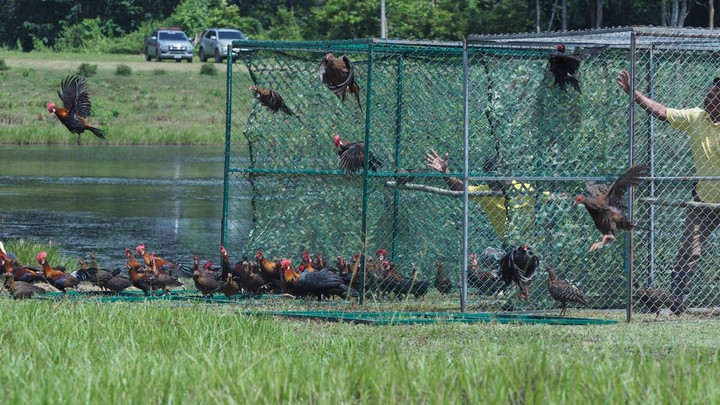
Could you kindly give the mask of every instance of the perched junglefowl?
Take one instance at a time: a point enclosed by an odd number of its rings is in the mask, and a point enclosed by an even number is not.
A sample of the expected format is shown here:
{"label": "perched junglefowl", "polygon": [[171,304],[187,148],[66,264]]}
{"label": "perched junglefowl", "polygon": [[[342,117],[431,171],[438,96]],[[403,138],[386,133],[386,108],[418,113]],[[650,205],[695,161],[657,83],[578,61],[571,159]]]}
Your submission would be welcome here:
{"label": "perched junglefowl", "polygon": [[443,268],[441,262],[436,262],[435,264],[437,268],[436,277],[434,283],[435,288],[443,295],[450,293],[452,290],[452,283],[450,279],[444,274]]}
{"label": "perched junglefowl", "polygon": [[511,283],[515,283],[519,291],[518,298],[527,300],[529,296],[528,289],[528,285],[532,280],[539,265],[539,260],[532,250],[528,248],[525,244],[521,244],[519,247],[506,254],[501,260],[500,264],[501,272],[501,276],[504,283],[500,291],[504,291]]}
{"label": "perched junglefowl", "polygon": [[[334,143],[335,147],[339,148],[337,151],[339,158],[341,167],[345,173],[354,173],[363,169],[365,160],[365,144],[362,142],[349,142],[341,139],[339,135],[335,133],[334,138]],[[368,165],[369,170],[373,172],[384,165],[382,163],[371,150]]]}
{"label": "perched junglefowl", "polygon": [[[181,270],[182,264],[176,264],[167,260],[155,256],[155,262],[157,269],[163,272],[167,272],[174,276],[176,275],[175,270]],[[141,256],[146,266],[150,266],[150,255],[147,251],[144,244],[136,246],[136,250],[139,256]]]}
{"label": "perched junglefowl", "polygon": [[152,273],[141,271],[142,265],[135,258],[132,252],[129,248],[125,248],[125,253],[128,260],[125,265],[129,271],[129,276],[133,286],[143,291],[146,297],[147,296],[156,289],[155,285],[157,281],[155,277]]}
{"label": "perched junglefowl", "polygon": [[582,51],[577,50],[572,54],[565,54],[565,45],[558,44],[555,51],[549,56],[549,68],[554,78],[554,84],[565,92],[567,83],[570,83],[572,87],[576,89],[576,91],[581,92],[579,82],[575,76],[581,62],[588,57],[599,53],[607,48],[607,45],[588,48]]}
{"label": "perched junglefowl", "polygon": [[4,281],[4,287],[9,290],[14,299],[19,299],[30,298],[33,294],[46,292],[43,288],[27,282],[20,281],[16,281],[11,273],[3,273]]}
{"label": "perched junglefowl", "polygon": [[249,89],[255,92],[258,100],[261,105],[267,108],[274,113],[280,111],[288,115],[293,116],[294,114],[286,105],[281,95],[277,91],[270,89],[261,88],[256,86],[251,86]]}
{"label": "perched junglefowl", "polygon": [[362,108],[359,94],[360,88],[355,79],[354,67],[352,63],[346,55],[336,58],[332,53],[328,53],[322,60],[317,70],[323,84],[344,101],[347,93],[354,94],[361,112]]}
{"label": "perched junglefowl", "polygon": [[[194,256],[193,259],[194,264],[193,269],[193,280],[196,288],[201,292],[203,296],[207,296],[212,297],[214,293],[218,291],[223,286],[224,282],[216,279],[200,267],[199,262],[200,260],[198,256]],[[232,278],[232,275],[228,273],[228,277]]]}
{"label": "perched junglefowl", "polygon": [[581,304],[586,307],[588,306],[588,299],[586,295],[575,286],[565,281],[557,279],[553,271],[550,267],[545,267],[548,275],[548,288],[550,296],[555,300],[561,303],[562,307],[561,311],[559,315],[562,316],[566,314],[567,304],[569,302],[573,302]]}
{"label": "perched junglefowl", "polygon": [[105,139],[103,132],[98,128],[88,125],[87,119],[91,110],[91,103],[87,91],[87,86],[84,76],[79,76],[70,75],[61,81],[61,89],[57,91],[64,107],[58,107],[52,102],[47,103],[47,108],[50,113],[54,113],[61,122],[72,133],[77,134],[79,143],[80,134],[87,130],[91,131],[97,138]]}
{"label": "perched junglefowl", "polygon": [[169,290],[168,287],[173,287],[178,286],[186,289],[183,283],[179,281],[177,277],[170,275],[166,270],[160,270],[157,266],[157,259],[153,252],[150,256],[150,267],[152,272],[156,279],[156,284],[158,288],[163,289],[164,294],[169,294]]}
{"label": "perched junglefowl", "polygon": [[668,308],[676,315],[680,315],[686,311],[684,304],[673,294],[662,289],[654,287],[647,287],[641,288],[637,280],[633,280],[633,285],[636,289],[636,295],[639,301],[652,312],[656,314],[655,319],[659,316],[660,312],[663,308]]}
{"label": "perched junglefowl", "polygon": [[94,278],[95,272],[91,270],[85,270],[81,269],[69,274],[68,274],[61,270],[52,267],[47,261],[47,252],[41,251],[36,257],[36,259],[43,268],[44,279],[51,285],[64,293],[66,292],[66,288],[73,288],[78,286],[80,282],[90,280]]}
{"label": "perched junglefowl", "polygon": [[633,224],[624,216],[623,211],[626,207],[624,197],[626,188],[636,185],[640,181],[639,177],[644,177],[649,174],[649,170],[647,166],[633,166],[620,176],[609,189],[603,185],[598,185],[592,182],[585,183],[591,197],[587,198],[582,195],[578,195],[575,199],[575,203],[583,205],[592,218],[596,228],[600,231],[603,236],[601,241],[595,243],[591,246],[590,251],[594,251],[610,241],[614,240],[618,229],[624,229],[629,230],[633,228]]}
{"label": "perched junglefowl", "polygon": [[0,260],[2,260],[4,267],[6,273],[13,274],[14,280],[33,283],[45,280],[43,274],[37,271],[21,265],[19,263],[15,264],[8,256],[1,252],[0,253]]}

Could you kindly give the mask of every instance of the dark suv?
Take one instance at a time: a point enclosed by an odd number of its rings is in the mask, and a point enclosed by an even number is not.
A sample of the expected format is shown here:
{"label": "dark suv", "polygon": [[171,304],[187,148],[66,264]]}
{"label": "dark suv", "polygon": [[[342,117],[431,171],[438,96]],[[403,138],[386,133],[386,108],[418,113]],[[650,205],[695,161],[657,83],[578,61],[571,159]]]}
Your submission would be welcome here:
{"label": "dark suv", "polygon": [[[235,29],[217,28],[208,28],[202,32],[199,42],[199,56],[201,61],[205,62],[209,57],[213,57],[216,63],[220,63],[227,58],[227,48],[234,40],[243,41],[249,39],[240,31]],[[233,52],[237,53],[241,50],[237,47],[233,47]]]}

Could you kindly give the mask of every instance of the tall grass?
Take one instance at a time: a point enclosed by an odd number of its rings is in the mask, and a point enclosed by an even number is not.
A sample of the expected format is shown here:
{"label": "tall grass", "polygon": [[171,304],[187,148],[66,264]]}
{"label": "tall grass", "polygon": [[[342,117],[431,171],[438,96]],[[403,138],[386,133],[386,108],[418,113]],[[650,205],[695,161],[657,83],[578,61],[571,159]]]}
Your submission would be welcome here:
{"label": "tall grass", "polygon": [[[76,59],[57,53],[47,54],[40,60],[22,54],[7,52],[0,55],[12,69],[0,72],[0,91],[8,96],[0,100],[0,143],[74,143],[76,139],[45,107],[49,101],[61,104],[57,94],[61,79],[85,65],[97,65],[97,73],[87,79],[92,106],[92,112],[88,122],[103,129],[107,137],[106,144],[223,144],[225,135],[225,75],[210,76],[198,74],[197,65],[168,63],[144,62],[141,56],[101,55],[72,54]],[[118,62],[126,66],[133,72],[128,76],[116,75]],[[102,141],[87,133],[80,138],[86,143],[98,143]],[[161,69],[165,74],[154,74]]]}
{"label": "tall grass", "polygon": [[542,325],[450,324],[382,327],[288,321],[241,315],[232,308],[196,305],[178,307],[162,302],[104,304],[38,301],[16,302],[2,298],[0,310],[9,316],[0,318],[2,334],[0,380],[7,382],[0,391],[1,403],[303,403],[326,404],[351,403],[525,403],[696,403],[720,398],[714,377],[720,368],[716,322],[627,324],[611,326],[563,327]]}

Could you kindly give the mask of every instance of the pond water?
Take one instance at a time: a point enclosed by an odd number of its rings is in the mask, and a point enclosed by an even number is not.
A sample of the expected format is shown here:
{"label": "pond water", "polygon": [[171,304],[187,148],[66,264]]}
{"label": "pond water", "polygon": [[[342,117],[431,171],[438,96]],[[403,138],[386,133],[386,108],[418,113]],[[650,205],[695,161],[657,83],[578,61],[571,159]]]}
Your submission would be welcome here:
{"label": "pond water", "polygon": [[56,244],[63,253],[71,256],[86,257],[89,252],[96,252],[101,266],[109,268],[120,267],[125,261],[124,250],[144,243],[148,250],[164,258],[190,265],[192,255],[199,255],[202,260],[218,261],[222,212],[224,147],[170,146],[76,146],[0,145],[0,240],[22,238],[35,242]]}

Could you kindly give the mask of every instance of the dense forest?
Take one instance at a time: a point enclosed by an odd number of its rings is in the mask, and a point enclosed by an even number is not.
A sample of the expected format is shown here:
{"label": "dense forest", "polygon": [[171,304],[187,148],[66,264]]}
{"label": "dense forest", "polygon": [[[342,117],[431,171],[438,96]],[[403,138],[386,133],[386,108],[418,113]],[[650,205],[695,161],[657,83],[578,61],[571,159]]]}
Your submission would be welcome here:
{"label": "dense forest", "polygon": [[121,53],[140,53],[145,36],[158,26],[180,27],[191,36],[197,35],[205,27],[213,26],[234,27],[240,29],[253,39],[287,40],[316,40],[381,37],[381,4],[384,5],[388,37],[405,39],[460,40],[467,34],[499,33],[568,30],[636,25],[714,27],[719,20],[714,12],[716,0],[261,0],[1,0],[0,11],[4,17],[0,22],[0,46],[7,49],[77,51]]}

